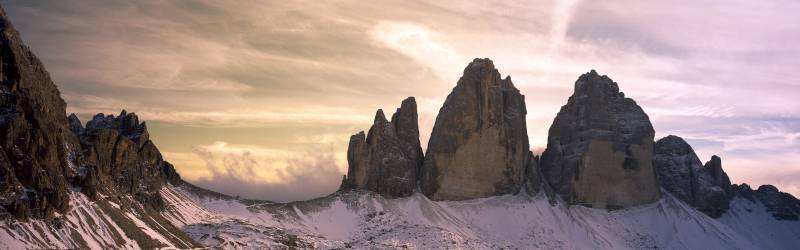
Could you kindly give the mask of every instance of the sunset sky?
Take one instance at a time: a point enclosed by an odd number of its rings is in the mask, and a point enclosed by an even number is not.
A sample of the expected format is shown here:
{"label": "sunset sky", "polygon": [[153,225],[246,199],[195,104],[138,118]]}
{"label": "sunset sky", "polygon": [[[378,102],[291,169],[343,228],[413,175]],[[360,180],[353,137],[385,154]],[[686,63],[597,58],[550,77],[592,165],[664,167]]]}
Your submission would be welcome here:
{"label": "sunset sky", "polygon": [[593,69],[614,79],[627,96],[636,100],[650,116],[658,138],[671,134],[686,138],[704,162],[717,153],[734,183],[773,184],[780,189],[800,196],[800,13],[800,2],[792,0],[756,1],[427,1],[163,1],[55,0],[49,1],[1,1],[23,39],[44,63],[68,104],[67,111],[76,113],[84,121],[97,112],[117,114],[123,109],[137,113],[147,124],[153,141],[187,181],[213,190],[246,197],[279,201],[300,200],[322,196],[336,190],[346,169],[346,147],[350,135],[369,128],[376,109],[382,108],[390,114],[406,96],[415,96],[419,106],[422,143],[425,147],[436,113],[468,62],[477,57],[492,59],[502,75],[509,75],[526,98],[528,131],[533,151],[540,152],[546,143],[548,129],[560,106],[565,104],[579,75]]}

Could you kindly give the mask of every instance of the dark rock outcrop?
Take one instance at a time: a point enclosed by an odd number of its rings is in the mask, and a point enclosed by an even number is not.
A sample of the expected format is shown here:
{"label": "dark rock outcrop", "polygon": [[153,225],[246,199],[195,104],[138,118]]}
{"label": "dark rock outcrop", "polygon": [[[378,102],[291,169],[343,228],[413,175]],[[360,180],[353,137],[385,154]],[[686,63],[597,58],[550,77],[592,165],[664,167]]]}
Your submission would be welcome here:
{"label": "dark rock outcrop", "polygon": [[366,136],[363,131],[351,136],[349,144],[347,157],[348,161],[348,173],[341,187],[346,188],[356,188],[374,191],[378,193],[392,197],[399,197],[410,196],[417,188],[417,173],[423,157],[419,139],[418,118],[416,108],[416,102],[412,96],[403,101],[401,106],[392,117],[392,121],[387,121],[382,109],[377,111],[374,122]]}
{"label": "dark rock outcrop", "polygon": [[68,207],[68,178],[76,175],[69,162],[71,148],[77,147],[74,137],[69,132],[65,108],[66,104],[61,98],[58,90],[38,58],[22,42],[20,36],[9,21],[4,11],[0,8],[0,207],[18,218],[37,217],[51,217],[55,211],[64,212]]}
{"label": "dark rock outcrop", "polygon": [[526,113],[524,97],[514,86],[510,78],[501,79],[500,74],[489,59],[475,59],[465,69],[456,86],[448,96],[438,114],[430,139],[420,175],[420,186],[423,193],[433,200],[461,200],[515,193],[519,191],[525,180],[524,175],[530,156],[525,117]]}
{"label": "dark rock outcrop", "polygon": [[80,139],[82,149],[81,153],[80,170],[86,174],[81,174],[84,191],[90,198],[96,198],[98,193],[111,193],[119,195],[129,194],[139,201],[157,210],[162,209],[163,203],[159,191],[167,181],[168,177],[172,179],[179,178],[172,165],[164,161],[159,151],[150,139],[145,123],[140,123],[135,113],[127,113],[124,109],[119,116],[97,114],[86,124],[86,128],[80,127],[80,122],[74,114],[70,116],[70,127]]}
{"label": "dark rock outcrop", "polygon": [[575,83],[575,91],[557,115],[549,131],[547,150],[542,154],[541,165],[544,178],[559,196],[570,204],[577,204],[610,209],[627,207],[650,203],[659,199],[660,195],[655,172],[652,165],[654,130],[645,112],[631,99],[624,96],[616,83],[606,76],[601,76],[593,70],[581,76]]}
{"label": "dark rock outcrop", "polygon": [[722,170],[720,157],[714,156],[704,167],[688,142],[677,136],[671,135],[658,140],[655,145],[653,163],[657,173],[660,186],[677,198],[696,208],[700,211],[714,218],[721,216],[728,208],[732,197],[731,184],[726,173]]}
{"label": "dark rock outcrop", "polygon": [[760,203],[764,205],[769,213],[771,213],[775,219],[782,220],[796,220],[800,219],[800,200],[789,194],[784,192],[780,192],[777,188],[771,185],[762,185],[756,190],[752,190],[750,186],[746,184],[742,184],[740,185],[731,185],[731,191],[736,195],[742,197],[751,201]]}
{"label": "dark rock outcrop", "polygon": [[526,190],[530,195],[536,195],[541,191],[544,184],[544,180],[542,178],[541,169],[539,165],[540,158],[531,152],[528,154],[530,154],[526,168],[525,184]]}

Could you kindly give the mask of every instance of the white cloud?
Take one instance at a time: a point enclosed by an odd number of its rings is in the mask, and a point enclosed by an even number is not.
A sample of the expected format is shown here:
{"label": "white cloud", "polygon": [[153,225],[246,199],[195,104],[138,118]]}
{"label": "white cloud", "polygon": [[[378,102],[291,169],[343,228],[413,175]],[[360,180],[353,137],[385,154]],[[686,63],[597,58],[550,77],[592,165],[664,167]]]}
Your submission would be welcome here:
{"label": "white cloud", "polygon": [[[224,193],[240,195],[248,198],[281,201],[305,200],[326,195],[339,186],[343,173],[341,163],[337,161],[332,147],[320,146],[312,151],[293,151],[250,145],[231,144],[224,142],[216,142],[209,145],[199,145],[194,148],[193,154],[205,164],[205,174],[196,176],[183,176],[188,180],[201,186]],[[173,156],[180,160],[181,155],[167,154],[168,157]]]}
{"label": "white cloud", "polygon": [[429,67],[429,69],[435,71],[439,77],[447,82],[454,82],[460,76],[460,72],[451,65],[461,65],[468,61],[466,57],[460,55],[443,40],[440,34],[423,25],[412,22],[400,21],[381,21],[369,30],[370,38],[382,45],[397,51],[412,58],[421,64]]}

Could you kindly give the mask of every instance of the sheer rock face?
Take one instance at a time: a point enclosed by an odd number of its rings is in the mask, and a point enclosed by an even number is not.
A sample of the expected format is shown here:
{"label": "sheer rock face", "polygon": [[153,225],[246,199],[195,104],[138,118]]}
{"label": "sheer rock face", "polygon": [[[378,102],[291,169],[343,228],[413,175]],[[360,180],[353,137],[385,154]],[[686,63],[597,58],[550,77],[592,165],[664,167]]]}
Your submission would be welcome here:
{"label": "sheer rock face", "polygon": [[82,147],[80,168],[80,174],[85,193],[91,198],[96,198],[98,193],[129,194],[138,200],[154,209],[159,210],[163,208],[163,202],[158,192],[166,182],[169,173],[174,172],[169,177],[174,180],[177,176],[172,165],[164,161],[159,151],[149,138],[145,123],[139,123],[138,116],[134,113],[127,113],[124,109],[119,116],[98,114],[86,124],[86,128],[82,128],[76,116],[70,115],[70,126],[74,133],[79,136]]}
{"label": "sheer rock face", "polygon": [[39,217],[51,217],[55,211],[64,212],[68,207],[68,179],[76,175],[69,165],[70,148],[78,146],[68,127],[64,101],[40,61],[22,42],[20,36],[9,21],[4,11],[0,8],[0,211],[5,210],[21,220],[30,216]]}
{"label": "sheer rock face", "polygon": [[526,109],[523,96],[514,86],[510,78],[501,79],[500,74],[489,59],[474,59],[465,69],[456,86],[448,96],[439,112],[431,135],[420,176],[420,186],[423,193],[433,200],[462,200],[514,193],[518,192],[525,180],[524,175],[530,156],[525,117]]}
{"label": "sheer rock face", "polygon": [[393,116],[391,122],[387,121],[382,110],[378,110],[373,124],[366,137],[363,132],[351,136],[348,151],[348,173],[341,188],[356,188],[370,190],[391,197],[401,197],[410,196],[417,187],[417,173],[423,158],[419,140],[419,133],[417,117],[416,104],[412,96],[403,101],[401,106]]}
{"label": "sheer rock face", "polygon": [[559,196],[570,204],[579,204],[593,207],[614,209],[634,206],[654,202],[660,198],[659,190],[652,162],[654,130],[647,115],[632,99],[625,98],[623,93],[619,91],[618,85],[606,76],[600,76],[593,70],[578,79],[575,84],[575,91],[557,115],[549,131],[548,146],[542,156],[541,165],[544,178]]}
{"label": "sheer rock face", "polygon": [[654,155],[654,162],[660,186],[676,197],[699,210],[714,218],[721,216],[728,209],[732,195],[730,180],[722,169],[720,157],[715,156],[704,166],[688,143],[680,137],[671,135],[656,141]]}

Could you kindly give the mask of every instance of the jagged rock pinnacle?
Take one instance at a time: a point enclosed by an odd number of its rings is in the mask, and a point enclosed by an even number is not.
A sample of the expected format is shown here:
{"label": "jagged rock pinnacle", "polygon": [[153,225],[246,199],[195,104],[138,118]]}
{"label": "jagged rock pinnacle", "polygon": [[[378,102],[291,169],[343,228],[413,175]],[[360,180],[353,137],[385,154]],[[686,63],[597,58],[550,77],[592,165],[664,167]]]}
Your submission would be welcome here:
{"label": "jagged rock pinnacle", "polygon": [[463,75],[447,98],[439,112],[431,135],[420,176],[420,186],[423,193],[433,200],[462,200],[514,193],[518,192],[525,180],[524,175],[530,156],[525,117],[526,109],[523,96],[514,86],[509,77],[503,79],[490,59],[475,59],[465,69]]}
{"label": "jagged rock pinnacle", "polygon": [[382,109],[376,111],[374,122],[365,138],[363,131],[351,136],[348,149],[348,173],[340,188],[356,188],[369,190],[392,197],[399,197],[410,196],[416,190],[417,182],[417,171],[423,157],[419,141],[419,133],[415,98],[410,97],[405,99],[392,117],[392,121],[387,121]]}

